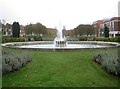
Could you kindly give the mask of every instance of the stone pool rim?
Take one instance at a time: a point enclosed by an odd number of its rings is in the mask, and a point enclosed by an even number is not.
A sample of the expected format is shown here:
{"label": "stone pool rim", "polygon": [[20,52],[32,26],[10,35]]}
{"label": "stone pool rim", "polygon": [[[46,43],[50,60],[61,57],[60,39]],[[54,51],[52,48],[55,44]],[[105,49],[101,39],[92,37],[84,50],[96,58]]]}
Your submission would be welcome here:
{"label": "stone pool rim", "polygon": [[29,42],[16,42],[6,43],[2,44],[3,47],[12,48],[18,49],[22,49],[37,50],[54,50],[52,51],[59,50],[74,50],[89,49],[100,49],[115,48],[120,47],[120,44],[116,42],[111,42],[97,41],[68,41],[68,44],[93,44],[104,45],[108,45],[111,47],[107,47],[95,48],[19,48],[15,46],[27,45],[40,44],[52,44],[55,42],[53,41],[31,41]]}

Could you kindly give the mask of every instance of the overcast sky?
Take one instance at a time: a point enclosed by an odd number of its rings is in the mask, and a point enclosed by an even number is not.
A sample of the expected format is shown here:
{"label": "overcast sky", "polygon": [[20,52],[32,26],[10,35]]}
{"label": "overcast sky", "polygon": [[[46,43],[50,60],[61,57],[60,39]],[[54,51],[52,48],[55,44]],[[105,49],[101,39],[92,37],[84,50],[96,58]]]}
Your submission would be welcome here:
{"label": "overcast sky", "polygon": [[18,21],[21,24],[26,25],[26,24],[39,22],[46,26],[46,27],[50,27],[54,28],[54,27],[58,26],[59,23],[66,26],[66,29],[72,29],[74,28],[80,24],[92,24],[94,21],[105,18],[109,18],[113,17],[118,16],[118,4],[119,0],[0,0],[0,19],[5,19],[7,23],[8,22],[12,24],[14,21]]}

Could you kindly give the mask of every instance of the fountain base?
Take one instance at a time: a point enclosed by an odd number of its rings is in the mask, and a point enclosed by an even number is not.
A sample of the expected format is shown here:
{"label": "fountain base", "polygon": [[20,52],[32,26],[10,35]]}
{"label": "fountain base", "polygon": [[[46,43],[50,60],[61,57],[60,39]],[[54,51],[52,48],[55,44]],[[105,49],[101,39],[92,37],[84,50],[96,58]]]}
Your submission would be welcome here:
{"label": "fountain base", "polygon": [[58,47],[66,47],[67,45],[67,41],[55,41],[55,46]]}

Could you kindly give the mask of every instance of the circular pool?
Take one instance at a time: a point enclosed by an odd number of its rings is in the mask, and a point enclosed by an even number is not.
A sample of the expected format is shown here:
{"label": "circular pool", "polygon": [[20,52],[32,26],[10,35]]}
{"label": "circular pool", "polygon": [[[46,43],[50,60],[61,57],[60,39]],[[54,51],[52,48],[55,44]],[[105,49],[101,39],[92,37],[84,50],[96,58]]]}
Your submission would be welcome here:
{"label": "circular pool", "polygon": [[52,50],[63,49],[61,50],[65,49],[63,50],[68,49],[73,49],[71,50],[76,49],[89,49],[104,48],[108,48],[117,47],[120,45],[118,43],[112,42],[107,42],[93,41],[69,41],[67,42],[67,46],[59,46],[59,47],[54,45],[54,42],[52,41],[35,41],[33,42],[18,42],[10,43],[2,44],[2,46],[7,47],[14,48],[29,49],[43,49],[48,50],[46,49]]}

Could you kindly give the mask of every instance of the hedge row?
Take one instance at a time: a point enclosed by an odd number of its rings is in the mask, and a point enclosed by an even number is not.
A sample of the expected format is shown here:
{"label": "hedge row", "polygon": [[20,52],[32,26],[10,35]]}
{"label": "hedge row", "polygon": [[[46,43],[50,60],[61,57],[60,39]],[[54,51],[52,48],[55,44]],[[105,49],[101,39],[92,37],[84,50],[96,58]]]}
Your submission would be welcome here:
{"label": "hedge row", "polygon": [[3,50],[2,53],[2,73],[0,73],[2,75],[7,74],[9,72],[13,72],[18,70],[29,62],[31,62],[31,58],[30,53],[26,52],[20,52],[20,53],[16,51],[12,52],[7,50]]}
{"label": "hedge row", "polygon": [[24,42],[26,40],[23,38],[16,38],[7,36],[3,36],[2,39],[2,43],[11,42]]}
{"label": "hedge row", "polygon": [[89,37],[84,36],[86,37],[82,36],[79,38],[79,41],[87,41],[87,38]]}
{"label": "hedge row", "polygon": [[87,36],[83,37],[85,36],[81,37],[80,36],[79,41],[99,41],[112,42],[119,42],[120,44],[120,36],[116,36],[115,38],[110,38],[98,37],[85,37]]}
{"label": "hedge row", "polygon": [[18,42],[31,41],[42,41],[42,37],[40,36],[29,36],[17,38],[12,37],[8,36],[3,36],[2,39],[2,43],[13,42]]}
{"label": "hedge row", "polygon": [[113,42],[120,42],[120,36],[116,36],[115,38],[110,38],[98,37],[95,38],[96,41],[100,41]]}
{"label": "hedge row", "polygon": [[[2,43],[11,42],[18,42],[31,41],[40,41],[45,40],[47,39],[40,37],[42,36],[28,36],[19,38],[15,38],[7,36],[3,36],[2,39]],[[79,39],[79,41],[99,41],[112,42],[119,42],[120,44],[120,36],[118,36],[114,38],[110,38],[98,37],[91,37],[81,36]],[[46,40],[51,40],[50,38]],[[55,39],[53,38],[52,38],[53,41]]]}
{"label": "hedge row", "polygon": [[28,38],[28,41],[42,41],[43,40],[41,36],[27,36],[24,38]]}
{"label": "hedge row", "polygon": [[96,53],[93,58],[93,61],[100,65],[104,70],[111,74],[112,74],[116,76],[120,76],[120,60],[118,58],[118,51],[115,52],[111,51],[113,52],[108,52]]}

